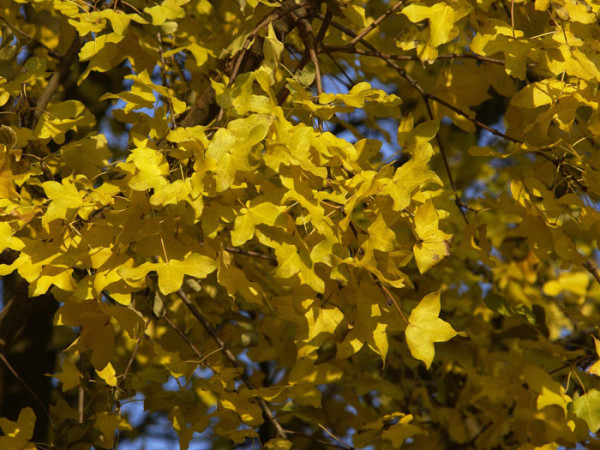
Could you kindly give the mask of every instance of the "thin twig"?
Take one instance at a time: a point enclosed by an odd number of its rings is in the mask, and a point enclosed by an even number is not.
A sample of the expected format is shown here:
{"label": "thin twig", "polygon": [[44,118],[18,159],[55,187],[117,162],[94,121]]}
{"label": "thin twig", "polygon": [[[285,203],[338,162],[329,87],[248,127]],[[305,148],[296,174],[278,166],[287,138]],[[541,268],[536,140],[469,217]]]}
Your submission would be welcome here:
{"label": "thin twig", "polygon": [[[284,85],[277,94],[277,99],[278,105],[283,105],[289,94],[290,93],[286,85]],[[304,53],[302,57],[295,68],[292,73],[294,75],[303,69],[306,65],[310,59],[307,53]]]}
{"label": "thin twig", "polygon": [[[83,425],[84,421],[84,417],[85,397],[85,389],[82,380],[80,380],[78,388],[78,423]],[[83,369],[82,366],[83,362],[82,357],[80,357],[80,368],[83,373]]]}
{"label": "thin twig", "polygon": [[322,424],[318,423],[317,424],[323,431],[334,439],[339,442],[345,447],[342,448],[348,448],[351,447],[346,444],[339,438],[332,433],[325,427]]}
{"label": "thin twig", "polygon": [[354,37],[350,43],[352,46],[364,38],[369,33],[374,29],[384,20],[390,15],[398,9],[405,2],[400,1],[391,7],[383,14],[372,22],[371,24],[366,27]]}
{"label": "thin twig", "polygon": [[49,79],[47,84],[37,100],[33,119],[33,123],[29,124],[31,128],[35,127],[41,115],[46,108],[52,96],[62,81],[66,78],[79,51],[81,42],[79,37],[77,35],[73,40],[69,48],[59,63],[57,68]]}
{"label": "thin twig", "polygon": [[321,44],[325,36],[327,30],[331,22],[333,15],[328,8],[325,15],[320,28],[315,38],[315,45],[320,53]]}
{"label": "thin twig", "polygon": [[[417,55],[403,55],[391,54],[375,50],[366,50],[347,45],[343,46],[336,46],[326,45],[322,47],[322,51],[328,53],[340,52],[345,53],[350,53],[365,56],[377,57],[379,58],[400,61],[422,61]],[[505,65],[505,60],[487,57],[473,53],[465,53],[463,54],[453,53],[437,55],[436,60],[472,59],[483,62],[500,65]],[[536,64],[530,63],[527,65],[532,67]]]}
{"label": "thin twig", "polygon": [[[413,78],[402,68],[393,61],[381,55],[375,47],[366,40],[362,39],[358,41],[374,53],[374,55],[385,61],[387,65],[391,67],[414,89],[425,99],[430,99],[472,122],[481,128],[495,135],[512,142],[521,144],[523,142],[487,125],[466,113],[459,108],[436,96],[425,91],[419,83]],[[350,29],[333,21],[330,25],[352,37],[356,37],[356,33]],[[320,15],[321,19],[324,16]]]}
{"label": "thin twig", "polygon": [[[157,33],[157,37],[159,45],[160,67],[160,73],[162,86],[166,89],[168,89],[168,86],[166,76],[165,62],[163,48],[163,42],[162,38],[161,33]],[[175,120],[175,114],[174,110],[173,103],[170,97],[166,96],[162,96],[164,101],[167,105],[172,124],[173,129],[178,128]]]}
{"label": "thin twig", "polygon": [[4,18],[0,16],[0,21],[7,25],[11,30],[16,32],[33,42],[47,50],[49,56],[58,58],[60,57],[54,50],[50,48],[45,44],[27,33],[18,28],[13,24],[12,24]]}
{"label": "thin twig", "polygon": [[[217,345],[223,349],[223,353],[233,367],[237,368],[241,367],[234,354],[230,350],[225,347],[225,343],[218,335],[202,314],[196,307],[182,289],[178,289],[177,293],[180,298],[194,316],[202,325]],[[277,436],[286,439],[286,432],[278,421],[265,401],[261,397],[257,397],[258,402],[266,417],[276,430]],[[240,376],[245,385],[251,390],[255,389],[253,384],[249,379],[245,367],[242,367],[244,369]]]}
{"label": "thin twig", "polygon": [[600,275],[595,265],[592,261],[588,259],[588,260],[583,263],[583,267],[595,278],[598,283],[600,283]]}
{"label": "thin twig", "polygon": [[[434,116],[428,101],[430,99],[437,102],[476,123],[485,129],[495,134],[499,134],[508,139],[517,141],[490,127],[471,117],[458,108],[439,98],[425,91],[418,82],[414,79],[402,68],[394,62],[383,57],[379,56],[402,77],[420,94],[425,104],[429,117],[433,120]],[[455,198],[455,202],[466,223],[469,223],[463,208],[463,204],[457,191],[456,186],[450,168],[444,146],[436,134],[436,139]],[[374,46],[358,36],[352,30],[342,27],[344,33],[354,37],[353,41],[351,45],[354,46],[356,42],[359,42],[374,52],[378,52]],[[333,22],[332,26],[337,26]]]}
{"label": "thin twig", "polygon": [[122,377],[121,383],[124,384],[131,368],[136,355],[139,348],[139,346],[144,336],[144,334],[142,334],[136,343],[128,361],[127,365],[123,374],[123,379]]}
{"label": "thin twig", "polygon": [[401,317],[407,324],[409,323],[398,304],[396,300],[389,290],[377,279],[373,276],[376,282],[376,284],[379,288],[383,296],[386,300],[386,303],[391,306],[393,304],[395,306]]}
{"label": "thin twig", "polygon": [[291,435],[295,435],[300,436],[313,441],[330,447],[337,448],[352,450],[355,448],[346,444],[342,445],[339,445],[307,434],[302,432],[286,429],[285,428],[285,432]]}
{"label": "thin twig", "polygon": [[54,425],[53,420],[46,406],[39,397],[33,389],[27,384],[10,363],[3,353],[0,353],[0,360],[5,364],[7,368],[12,374],[24,387],[27,390],[40,406],[47,416],[51,424]]}
{"label": "thin twig", "polygon": [[182,339],[194,353],[199,359],[199,364],[204,364],[211,369],[209,362],[205,361],[205,357],[197,348],[191,341],[185,333],[172,321],[165,315],[161,318],[182,338]]}
{"label": "thin twig", "polygon": [[[319,95],[323,92],[321,76],[316,45],[316,41],[310,24],[307,20],[303,19],[299,19],[299,27],[298,27],[301,32],[301,37],[303,40],[305,45],[305,49],[309,56],[315,67],[315,79],[316,83],[317,93]],[[325,23],[325,18],[323,20]]]}
{"label": "thin twig", "polygon": [[268,261],[273,265],[277,265],[277,260],[275,257],[254,251],[248,250],[244,250],[234,247],[225,247],[224,250],[230,253],[234,253],[253,257],[261,259]]}
{"label": "thin twig", "polygon": [[250,45],[256,37],[261,29],[267,26],[271,23],[292,14],[297,10],[310,5],[310,2],[304,2],[292,6],[283,11],[279,10],[273,11],[262,19],[251,32],[246,39],[240,51],[236,55],[234,64],[228,85],[231,86],[237,77],[243,60],[246,53],[250,47]]}
{"label": "thin twig", "polygon": [[[466,224],[470,223],[463,208],[463,203],[457,190],[454,179],[452,175],[445,148],[438,134],[436,134],[435,138],[439,148],[445,168],[446,172],[448,176],[452,191],[454,192],[455,202]],[[430,106],[427,98],[422,95],[423,100],[425,104],[429,117],[432,121],[434,118],[433,113]]]}

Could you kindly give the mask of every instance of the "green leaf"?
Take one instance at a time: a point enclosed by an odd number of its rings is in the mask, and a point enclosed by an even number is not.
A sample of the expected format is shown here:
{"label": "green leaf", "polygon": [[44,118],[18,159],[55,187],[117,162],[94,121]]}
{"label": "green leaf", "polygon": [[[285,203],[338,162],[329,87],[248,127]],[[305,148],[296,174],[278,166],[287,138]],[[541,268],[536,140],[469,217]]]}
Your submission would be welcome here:
{"label": "green leaf", "polygon": [[591,433],[596,433],[600,428],[600,391],[595,389],[590,389],[588,392],[578,397],[573,400],[573,411],[577,417],[581,418],[586,422]]}

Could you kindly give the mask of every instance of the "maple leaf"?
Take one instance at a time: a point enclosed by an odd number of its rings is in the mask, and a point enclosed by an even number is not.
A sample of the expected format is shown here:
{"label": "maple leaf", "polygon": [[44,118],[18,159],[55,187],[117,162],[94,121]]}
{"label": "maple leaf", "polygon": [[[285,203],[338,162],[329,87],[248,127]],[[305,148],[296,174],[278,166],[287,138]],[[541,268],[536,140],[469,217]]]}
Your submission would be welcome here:
{"label": "maple leaf", "polygon": [[415,213],[414,220],[415,227],[414,232],[418,240],[414,247],[415,259],[420,272],[424,273],[447,256],[450,255],[450,248],[452,240],[452,236],[443,232],[439,228],[439,218],[432,202],[428,202],[418,207]]}
{"label": "maple leaf", "polygon": [[578,397],[573,400],[573,412],[580,418],[584,420],[588,425],[590,432],[595,433],[600,429],[600,390],[592,389],[586,393]]}
{"label": "maple leaf", "polygon": [[29,441],[33,436],[34,427],[36,418],[33,408],[27,407],[20,411],[19,415],[16,422],[11,421],[5,418],[0,418],[0,427],[5,436],[0,436],[0,447],[8,449],[33,450],[37,449],[35,445]]}
{"label": "maple leaf", "polygon": [[412,356],[424,362],[428,370],[435,356],[434,343],[448,341],[458,334],[450,324],[439,318],[439,314],[441,309],[440,296],[440,291],[425,296],[412,311],[408,319],[409,324],[405,331],[406,341]]}
{"label": "maple leaf", "polygon": [[458,34],[455,26],[457,21],[469,14],[472,9],[468,3],[461,1],[455,1],[450,3],[442,2],[435,3],[431,6],[414,3],[410,4],[402,10],[402,14],[406,15],[414,24],[426,19],[430,20],[430,46],[437,47],[452,40]]}
{"label": "maple leaf", "polygon": [[68,220],[67,211],[77,209],[83,207],[83,201],[82,196],[72,180],[66,178],[60,183],[53,181],[48,181],[42,184],[43,188],[51,202],[46,212],[43,217],[43,222],[47,223],[60,218],[61,219]]}
{"label": "maple leaf", "polygon": [[78,386],[83,378],[83,376],[76,366],[74,362],[69,359],[65,359],[62,364],[62,372],[59,373],[53,376],[59,380],[62,384],[62,392],[72,389]]}

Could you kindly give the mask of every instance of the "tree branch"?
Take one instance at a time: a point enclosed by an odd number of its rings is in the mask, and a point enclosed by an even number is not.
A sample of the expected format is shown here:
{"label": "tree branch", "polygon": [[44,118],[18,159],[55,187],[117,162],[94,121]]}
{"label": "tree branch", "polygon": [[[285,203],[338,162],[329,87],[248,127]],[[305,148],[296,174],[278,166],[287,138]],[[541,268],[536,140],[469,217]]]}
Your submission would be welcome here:
{"label": "tree branch", "polygon": [[34,128],[38,121],[41,115],[45,110],[52,96],[58,87],[64,80],[68,74],[75,59],[79,51],[81,43],[79,36],[76,36],[73,40],[69,48],[59,63],[57,68],[48,81],[46,86],[37,100],[34,115],[31,123],[24,125],[27,127]]}
{"label": "tree branch", "polygon": [[374,29],[390,15],[394,12],[401,6],[405,3],[401,0],[399,1],[391,7],[383,14],[372,22],[371,24],[366,27],[354,37],[350,43],[351,46],[362,40],[369,33]]}
{"label": "tree branch", "polygon": [[[202,325],[210,336],[220,348],[221,347],[226,358],[233,367],[237,368],[241,367],[235,356],[230,350],[225,347],[225,343],[219,336],[199,310],[195,306],[183,290],[179,289],[177,293],[180,298],[194,316]],[[287,435],[286,432],[276,419],[270,408],[264,400],[263,398],[257,397],[259,405],[266,417],[276,430],[277,436],[285,439]],[[246,386],[251,390],[255,389],[253,384],[249,379],[245,367],[242,367],[244,369],[240,377]]]}
{"label": "tree branch", "polygon": [[234,253],[253,257],[265,260],[269,262],[274,265],[277,265],[277,260],[275,257],[254,251],[249,250],[245,250],[234,247],[225,247],[224,250],[230,253]]}
{"label": "tree branch", "polygon": [[[385,53],[378,50],[366,50],[347,45],[343,46],[333,46],[327,45],[322,48],[323,52],[331,53],[338,52],[355,54],[363,56],[368,56],[398,61],[422,61],[417,55],[400,55]],[[482,62],[500,65],[505,65],[505,61],[499,59],[487,57],[472,53],[456,54],[458,53],[451,53],[447,54],[442,54],[437,56],[436,60],[473,59]],[[530,64],[527,66],[533,66],[536,64]]]}
{"label": "tree branch", "polygon": [[12,374],[23,386],[35,400],[46,414],[51,424],[54,424],[53,420],[44,402],[40,398],[34,390],[28,385],[10,363],[5,356],[3,352],[0,352],[0,360],[4,363],[7,368]]}

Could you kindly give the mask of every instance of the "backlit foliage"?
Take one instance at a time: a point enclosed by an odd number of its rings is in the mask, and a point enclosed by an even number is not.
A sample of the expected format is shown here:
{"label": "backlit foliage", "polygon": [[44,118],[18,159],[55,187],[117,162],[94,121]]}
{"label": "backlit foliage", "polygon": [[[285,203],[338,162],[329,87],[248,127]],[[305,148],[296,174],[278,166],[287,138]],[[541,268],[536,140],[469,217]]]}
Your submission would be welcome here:
{"label": "backlit foliage", "polygon": [[[29,298],[50,292],[59,303],[54,322],[55,340],[60,344],[47,443],[58,448],[110,448],[148,431],[131,423],[132,404],[141,405],[150,417],[168,417],[183,449],[198,432],[215,446],[252,445],[278,449],[336,446],[343,448],[549,448],[594,445],[600,424],[599,336],[600,280],[595,261],[600,228],[600,91],[600,3],[596,0],[166,0],[162,1],[2,0],[0,4],[0,250],[4,250],[0,274],[25,280]],[[36,416],[26,407],[16,421],[0,418],[2,448],[29,448]]]}

